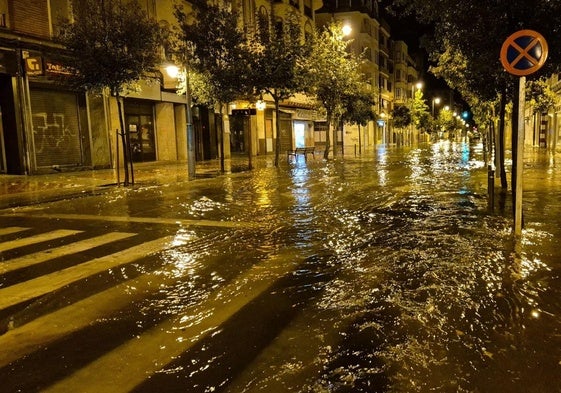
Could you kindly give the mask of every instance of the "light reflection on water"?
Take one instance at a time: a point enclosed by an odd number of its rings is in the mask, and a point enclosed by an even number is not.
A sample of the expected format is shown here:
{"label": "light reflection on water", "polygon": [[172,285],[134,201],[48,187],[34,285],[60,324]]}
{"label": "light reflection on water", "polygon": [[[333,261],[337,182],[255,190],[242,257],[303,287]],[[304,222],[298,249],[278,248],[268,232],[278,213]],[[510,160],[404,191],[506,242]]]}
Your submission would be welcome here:
{"label": "light reflection on water", "polygon": [[[425,148],[401,149],[381,146],[369,155],[328,161],[316,160],[300,161],[277,170],[272,167],[217,179],[222,188],[213,194],[197,195],[181,204],[180,214],[195,218],[267,223],[256,230],[226,232],[207,236],[185,227],[176,234],[176,247],[166,255],[160,274],[174,279],[161,291],[162,299],[147,306],[166,315],[182,316],[178,328],[197,324],[214,310],[183,315],[185,308],[202,301],[246,269],[283,252],[290,256],[284,263],[305,260],[291,272],[289,284],[272,289],[264,308],[285,307],[295,312],[276,335],[259,348],[252,337],[236,337],[258,348],[242,371],[206,386],[229,386],[223,389],[232,392],[478,392],[548,392],[561,374],[561,311],[560,252],[556,243],[561,231],[554,213],[561,213],[558,195],[545,196],[538,190],[544,174],[552,178],[550,156],[528,172],[527,224],[519,247],[512,240],[509,212],[487,210],[485,165],[480,145],[442,141]],[[190,373],[201,373],[228,355],[227,344],[203,363],[192,366]],[[239,323],[245,327],[260,324],[259,315],[251,314]],[[173,374],[185,372],[185,368],[174,364],[163,372]],[[265,322],[258,332],[275,330],[279,322],[269,325]]]}
{"label": "light reflection on water", "polygon": [[[559,359],[553,357],[544,371],[543,361],[548,355],[534,353],[529,345],[542,337],[529,327],[545,315],[540,303],[548,288],[532,281],[532,276],[548,269],[538,256],[525,255],[517,256],[512,244],[510,222],[499,216],[487,216],[483,185],[486,173],[476,173],[485,166],[481,156],[467,144],[456,144],[446,141],[432,146],[432,155],[421,149],[409,151],[405,165],[399,170],[385,172],[384,167],[396,168],[388,155],[378,151],[378,168],[374,168],[379,183],[356,184],[352,165],[346,164],[343,178],[331,167],[322,168],[320,177],[331,214],[323,217],[320,230],[325,231],[324,247],[335,253],[324,265],[334,271],[335,278],[326,283],[316,307],[326,319],[333,312],[332,319],[326,321],[340,331],[342,339],[318,351],[324,358],[316,360],[322,369],[321,377],[310,382],[301,391],[319,392],[344,391],[393,391],[397,392],[452,391],[540,391],[543,382],[535,381],[529,390],[520,387],[520,380],[527,381],[533,373],[539,373],[550,381],[555,378]],[[384,209],[369,194],[384,193],[383,187],[398,185],[406,172],[415,189],[399,186],[383,202]],[[552,236],[545,231],[526,231],[524,244],[541,244],[544,237]],[[296,359],[291,359],[277,369],[284,375]],[[360,182],[366,181],[362,171]]]}

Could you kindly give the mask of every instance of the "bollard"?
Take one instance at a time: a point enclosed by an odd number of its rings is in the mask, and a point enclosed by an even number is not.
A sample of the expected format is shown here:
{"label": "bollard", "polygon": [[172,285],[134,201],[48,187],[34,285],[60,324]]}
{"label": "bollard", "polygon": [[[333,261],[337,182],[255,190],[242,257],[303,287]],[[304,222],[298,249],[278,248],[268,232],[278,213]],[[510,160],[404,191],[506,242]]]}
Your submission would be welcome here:
{"label": "bollard", "polygon": [[488,206],[490,210],[494,210],[494,173],[495,171],[493,170],[491,165],[488,165]]}

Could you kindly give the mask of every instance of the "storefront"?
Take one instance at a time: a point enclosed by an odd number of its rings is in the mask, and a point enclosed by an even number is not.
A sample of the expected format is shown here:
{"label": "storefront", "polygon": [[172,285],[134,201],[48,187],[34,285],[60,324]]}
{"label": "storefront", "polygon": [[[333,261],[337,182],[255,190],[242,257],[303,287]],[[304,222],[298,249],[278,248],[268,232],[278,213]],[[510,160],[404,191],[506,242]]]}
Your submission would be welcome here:
{"label": "storefront", "polygon": [[30,173],[43,173],[68,169],[73,170],[91,166],[91,157],[85,152],[90,150],[90,143],[86,100],[85,93],[72,91],[65,82],[65,78],[71,72],[56,62],[51,60],[40,53],[23,51],[23,58],[25,69],[27,93],[22,101],[22,107],[26,108],[24,118],[25,137],[29,154],[29,161],[28,168]]}

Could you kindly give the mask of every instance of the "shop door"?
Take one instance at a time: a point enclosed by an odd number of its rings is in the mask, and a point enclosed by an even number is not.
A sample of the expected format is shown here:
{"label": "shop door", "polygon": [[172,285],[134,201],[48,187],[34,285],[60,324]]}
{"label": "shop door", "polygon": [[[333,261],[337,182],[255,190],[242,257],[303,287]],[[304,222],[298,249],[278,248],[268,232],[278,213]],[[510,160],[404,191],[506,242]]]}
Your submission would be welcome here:
{"label": "shop door", "polygon": [[292,122],[290,119],[290,115],[284,118],[281,114],[280,125],[280,138],[281,152],[285,152],[294,148],[293,143],[293,139]]}
{"label": "shop door", "polygon": [[231,153],[243,153],[247,152],[247,136],[249,129],[249,123],[250,117],[245,115],[236,114],[229,117],[231,121],[230,125],[231,131],[230,135]]}
{"label": "shop door", "polygon": [[153,126],[153,117],[149,115],[134,115],[128,114],[125,121],[127,129],[129,130],[131,143],[133,162],[139,162],[156,161],[156,154],[154,133]]}

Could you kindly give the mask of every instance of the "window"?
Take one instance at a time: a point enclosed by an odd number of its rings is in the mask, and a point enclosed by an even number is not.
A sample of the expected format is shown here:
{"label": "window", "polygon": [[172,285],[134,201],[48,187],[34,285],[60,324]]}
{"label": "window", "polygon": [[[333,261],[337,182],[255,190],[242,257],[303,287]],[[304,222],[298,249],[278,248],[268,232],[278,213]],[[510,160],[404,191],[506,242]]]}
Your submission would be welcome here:
{"label": "window", "polygon": [[0,27],[9,27],[8,24],[8,7],[7,0],[0,0]]}
{"label": "window", "polygon": [[60,28],[62,23],[66,19],[70,18],[70,7],[69,0],[50,0],[51,16],[51,31],[53,36],[57,36],[60,32]]}

